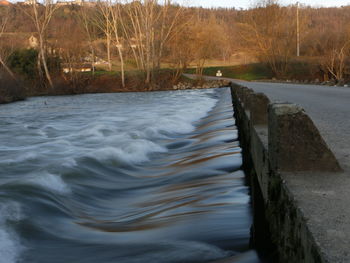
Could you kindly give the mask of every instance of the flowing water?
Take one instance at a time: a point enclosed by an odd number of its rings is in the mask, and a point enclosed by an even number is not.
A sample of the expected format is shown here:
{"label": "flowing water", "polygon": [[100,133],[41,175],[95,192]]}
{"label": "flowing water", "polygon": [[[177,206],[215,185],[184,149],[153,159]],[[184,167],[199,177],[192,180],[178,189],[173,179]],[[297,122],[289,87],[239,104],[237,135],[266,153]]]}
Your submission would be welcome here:
{"label": "flowing water", "polygon": [[0,106],[0,263],[28,262],[33,263],[79,263],[185,262],[211,262],[233,256],[230,262],[259,262],[254,251],[248,249],[251,215],[249,189],[245,184],[244,173],[240,168],[242,160],[232,109],[229,89],[220,89],[141,93],[103,94],[31,98],[26,101]]}

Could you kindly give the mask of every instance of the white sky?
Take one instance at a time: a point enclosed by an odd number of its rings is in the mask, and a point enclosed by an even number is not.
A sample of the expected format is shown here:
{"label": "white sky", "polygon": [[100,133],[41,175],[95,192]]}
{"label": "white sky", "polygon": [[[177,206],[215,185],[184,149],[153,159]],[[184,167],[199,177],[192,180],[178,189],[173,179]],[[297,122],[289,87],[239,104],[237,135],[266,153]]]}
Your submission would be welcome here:
{"label": "white sky", "polygon": [[[187,5],[193,6],[214,7],[227,7],[244,8],[248,8],[254,5],[258,1],[254,0],[177,0],[175,1]],[[302,4],[320,7],[324,6],[326,7],[335,6],[350,5],[350,0],[300,0],[298,1]],[[280,3],[284,5],[295,4],[297,0],[279,0],[279,4]]]}

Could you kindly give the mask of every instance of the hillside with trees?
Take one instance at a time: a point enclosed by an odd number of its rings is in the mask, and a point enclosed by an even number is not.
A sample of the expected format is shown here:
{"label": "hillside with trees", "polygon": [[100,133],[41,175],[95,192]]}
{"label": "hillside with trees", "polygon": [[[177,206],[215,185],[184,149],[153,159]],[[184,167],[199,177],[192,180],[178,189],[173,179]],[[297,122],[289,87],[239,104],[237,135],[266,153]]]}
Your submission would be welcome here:
{"label": "hillside with trees", "polygon": [[[3,102],[21,98],[25,96],[47,94],[73,94],[78,93],[153,90],[168,89],[181,78],[182,72],[190,70],[199,75],[203,74],[205,67],[210,66],[246,65],[254,62],[265,69],[261,72],[270,72],[264,77],[284,79],[330,81],[337,83],[347,82],[350,75],[350,39],[349,30],[350,6],[338,8],[315,8],[307,6],[282,6],[273,0],[264,0],[254,7],[247,10],[225,9],[208,9],[197,7],[185,7],[166,0],[123,1],[115,0],[92,2],[76,1],[59,2],[30,0],[13,4],[2,0],[0,7],[0,90]],[[227,68],[225,72],[235,69]]]}

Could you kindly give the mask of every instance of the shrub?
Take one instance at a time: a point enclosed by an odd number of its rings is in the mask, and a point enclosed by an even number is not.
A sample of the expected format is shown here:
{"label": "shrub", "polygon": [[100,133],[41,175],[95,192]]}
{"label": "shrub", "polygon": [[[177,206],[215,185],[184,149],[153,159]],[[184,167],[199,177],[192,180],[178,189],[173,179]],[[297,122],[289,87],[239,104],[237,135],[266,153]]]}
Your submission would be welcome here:
{"label": "shrub", "polygon": [[25,98],[25,90],[21,82],[17,80],[18,81],[15,80],[10,76],[4,72],[0,70],[0,104],[3,103],[8,103],[13,101],[20,100]]}
{"label": "shrub", "polygon": [[8,64],[11,69],[15,72],[19,74],[24,76],[29,79],[34,79],[37,75],[37,67],[38,51],[34,49],[18,49],[20,50],[16,50],[9,56],[8,60]]}
{"label": "shrub", "polygon": [[[33,80],[38,77],[37,62],[38,64],[38,51],[34,49],[18,49],[11,54],[8,59],[8,64],[11,69],[15,72],[23,76],[27,79]],[[55,56],[49,56],[47,60],[48,67],[51,72],[60,72],[60,61],[59,57]]]}

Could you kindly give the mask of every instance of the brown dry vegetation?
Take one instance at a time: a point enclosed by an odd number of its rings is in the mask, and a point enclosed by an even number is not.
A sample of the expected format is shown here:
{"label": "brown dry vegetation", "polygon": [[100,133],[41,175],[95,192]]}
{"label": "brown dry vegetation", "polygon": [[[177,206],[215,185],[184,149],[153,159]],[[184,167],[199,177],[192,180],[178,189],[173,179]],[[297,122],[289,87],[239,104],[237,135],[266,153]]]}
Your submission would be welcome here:
{"label": "brown dry vegetation", "polygon": [[[258,62],[267,67],[276,78],[318,79],[325,81],[345,82],[350,78],[350,7],[334,8],[316,8],[301,6],[299,10],[300,40],[300,56],[297,57],[297,6],[280,6],[275,0],[263,0],[255,7],[247,10],[190,8],[179,6],[167,0],[163,1],[151,0],[122,2],[109,0],[83,5],[56,6],[51,0],[44,0],[38,5],[23,5],[18,3],[8,6],[0,6],[0,67],[7,77],[1,79],[1,90],[6,90],[4,82],[7,87],[15,84],[25,86],[27,95],[127,91],[165,89],[176,83],[184,70],[194,66],[196,74],[202,74],[205,67],[209,65],[231,65]],[[33,68],[20,70],[13,60],[13,53],[30,47],[28,40],[30,36],[35,36],[37,43],[32,47],[38,51]],[[66,73],[61,72],[63,67],[73,68],[82,63],[95,64],[94,71],[90,74],[73,71]],[[171,68],[173,71],[162,71],[163,67]],[[103,68],[106,73],[94,72]],[[9,80],[14,76],[22,81]]]}
{"label": "brown dry vegetation", "polygon": [[14,101],[21,100],[25,98],[26,93],[22,85],[16,80],[11,76],[10,76],[5,72],[0,70],[0,104],[3,103],[8,103]]}

